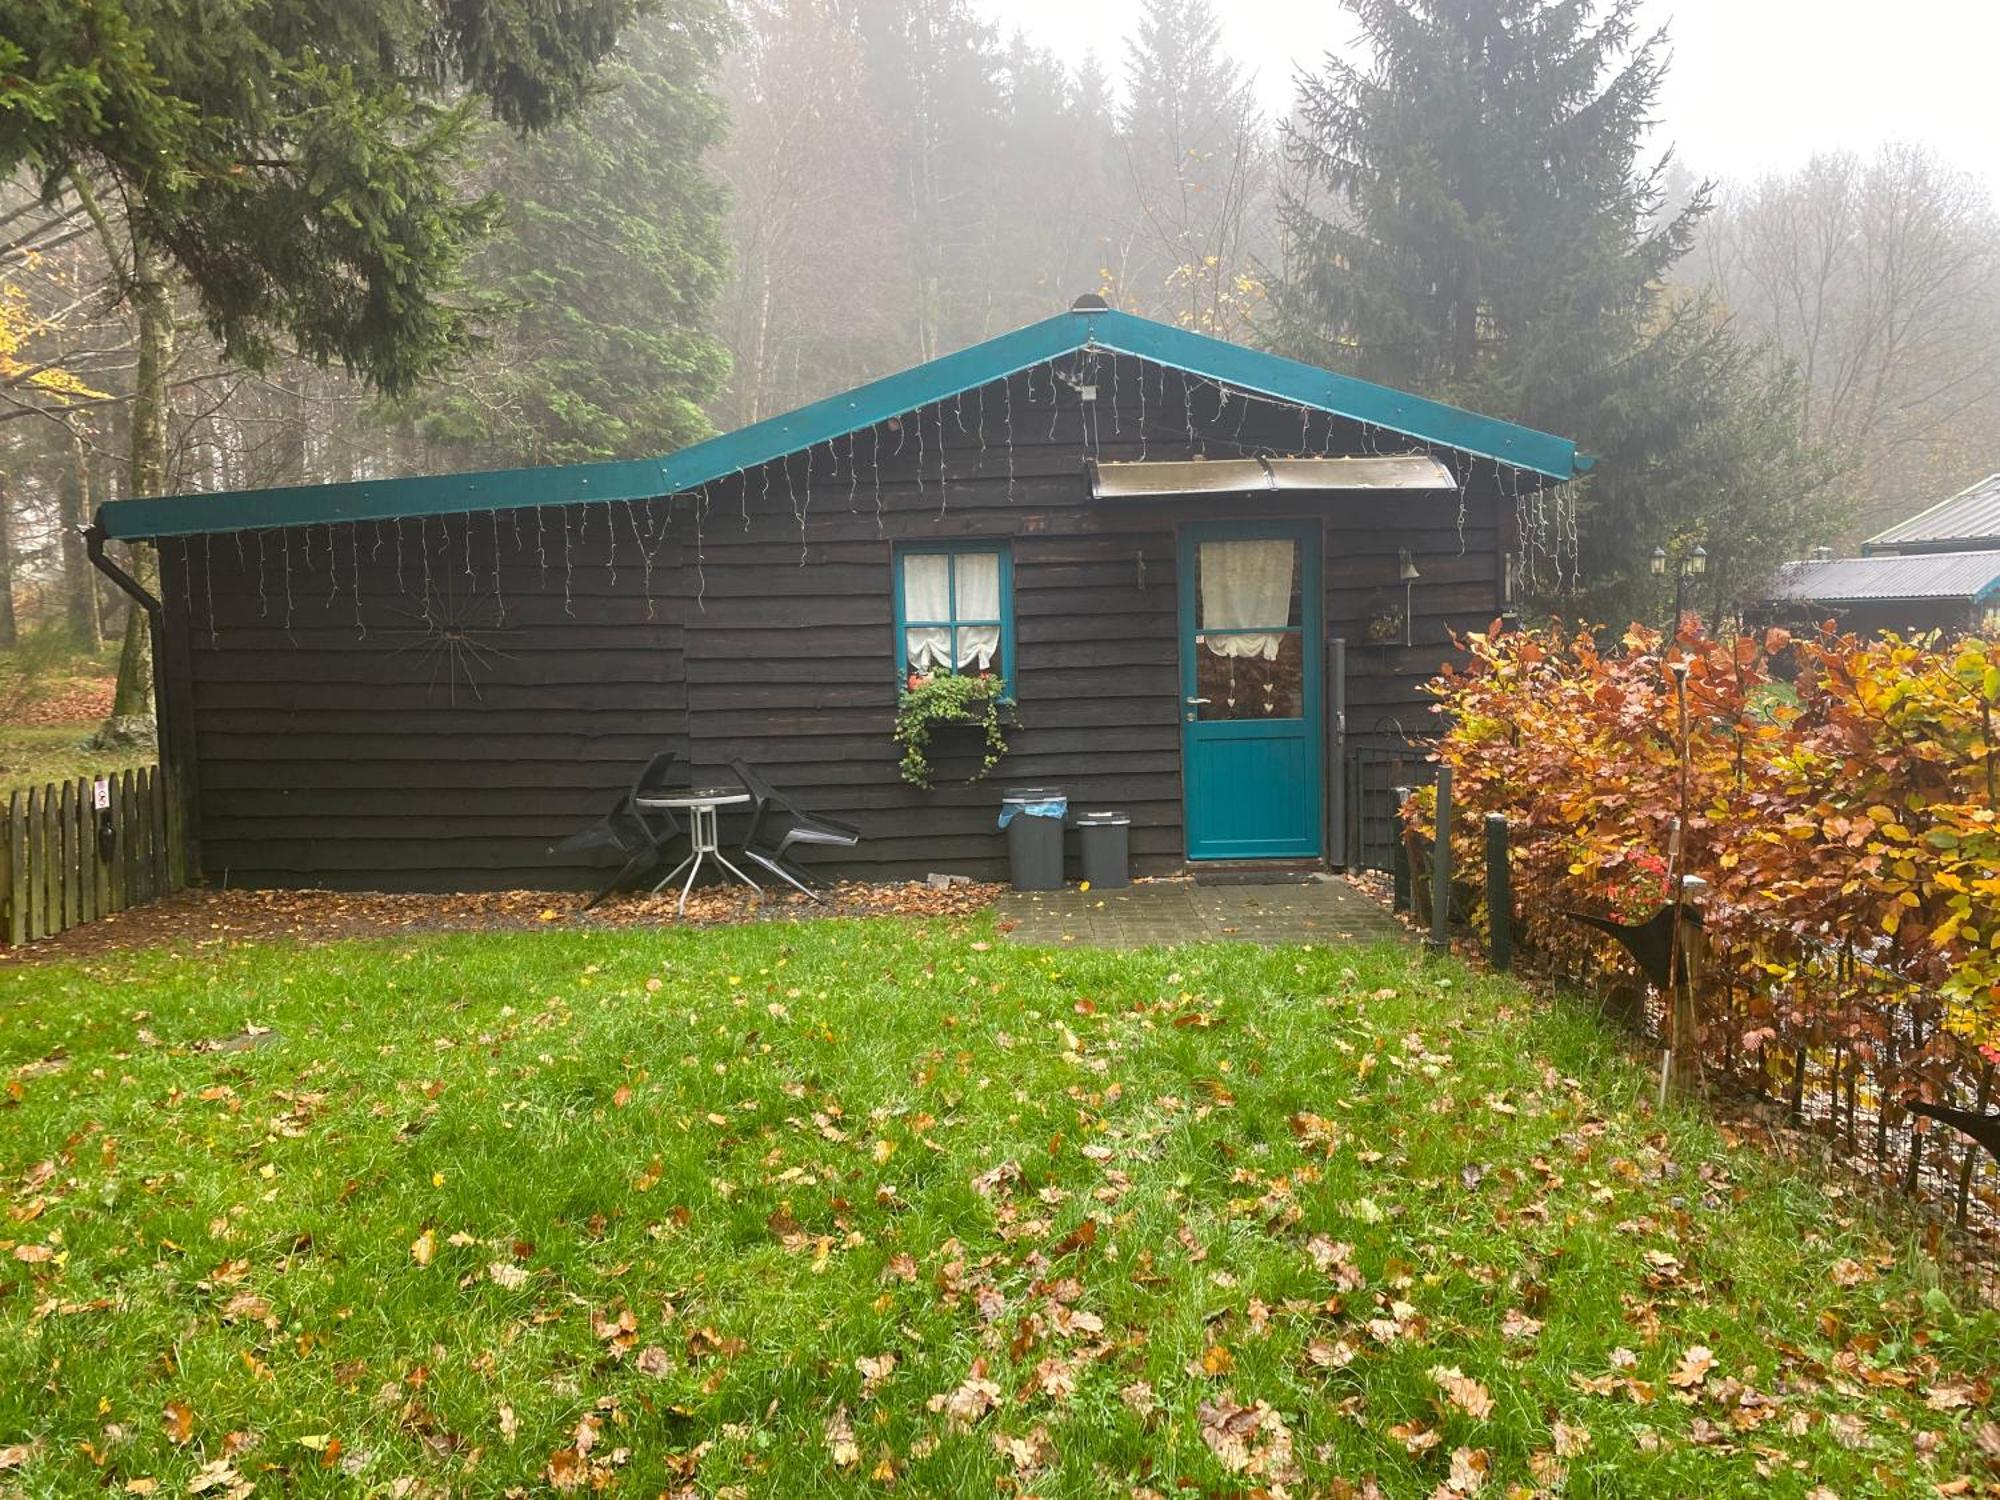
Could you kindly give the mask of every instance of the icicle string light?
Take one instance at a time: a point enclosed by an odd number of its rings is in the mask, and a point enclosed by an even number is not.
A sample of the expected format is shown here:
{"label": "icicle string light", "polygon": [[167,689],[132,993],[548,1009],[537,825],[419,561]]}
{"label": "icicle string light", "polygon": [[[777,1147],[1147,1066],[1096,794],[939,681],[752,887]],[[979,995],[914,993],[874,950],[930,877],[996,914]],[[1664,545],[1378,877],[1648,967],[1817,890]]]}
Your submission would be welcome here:
{"label": "icicle string light", "polygon": [[500,530],[499,511],[491,512],[492,524],[493,564],[492,569],[493,585],[497,611],[496,622],[498,626],[505,627],[507,614],[502,575],[502,542]]}
{"label": "icicle string light", "polygon": [[566,506],[562,511],[564,579],[564,610],[567,617],[574,618],[573,596],[574,568],[572,545],[573,528],[570,523],[569,510]]}
{"label": "icicle string light", "polygon": [[1011,380],[1003,383],[1005,441],[1007,460],[1007,499],[1010,504],[1014,501],[1016,490],[1016,472],[1014,442],[1014,428]]}
{"label": "icicle string light", "polygon": [[426,517],[418,516],[419,530],[418,551],[422,569],[422,618],[427,628],[432,622],[431,602],[433,593],[428,536],[428,523]]}
{"label": "icicle string light", "polygon": [[884,533],[884,500],[881,473],[881,451],[880,428],[879,424],[871,427],[872,453],[871,467],[873,484],[874,510],[878,536]]}
{"label": "icicle string light", "polygon": [[[851,432],[847,435],[849,444],[848,456],[848,514],[858,514],[858,436]],[[829,444],[830,451],[833,445],[831,438]]]}
{"label": "icicle string light", "polygon": [[[798,521],[800,537],[800,556],[799,565],[802,569],[807,565],[809,554],[807,535],[807,522],[811,499],[812,457],[813,448],[809,445],[805,451],[804,495],[798,511]],[[789,485],[790,462],[788,457],[786,464]]]}
{"label": "icicle string light", "polygon": [[359,545],[359,527],[357,523],[349,528],[351,543],[351,584],[354,619],[358,640],[365,640],[368,634],[363,616],[361,585],[361,565]]}
{"label": "icicle string light", "polygon": [[[654,606],[651,587],[653,567],[653,555],[640,535],[639,513],[636,502],[627,500],[626,505],[627,518],[641,556],[642,590],[647,618],[650,622],[654,617]],[[647,529],[650,534],[652,527],[650,506],[647,511]],[[671,506],[671,496],[667,503]]]}
{"label": "icicle string light", "polygon": [[338,590],[336,542],[335,530],[330,523],[326,529],[326,548],[329,579],[329,588],[326,605],[329,616],[337,600]]}
{"label": "icicle string light", "polygon": [[934,522],[941,522],[945,518],[948,501],[948,473],[946,463],[946,451],[947,443],[943,407],[940,402],[938,409],[937,471],[938,507]]}
{"label": "icicle string light", "polygon": [[923,411],[920,407],[914,414],[914,420],[916,424],[916,489],[920,502],[925,496]]}
{"label": "icicle string light", "polygon": [[703,522],[706,505],[706,492],[704,487],[702,494],[702,503],[695,506],[695,553],[697,580],[696,602],[698,612],[705,614],[705,558],[703,538]]}
{"label": "icicle string light", "polygon": [[260,530],[256,534],[257,544],[259,620],[269,619],[269,602],[267,588],[265,542],[268,535],[268,531]]}
{"label": "icicle string light", "polygon": [[1139,447],[1139,458],[1142,462],[1146,460],[1148,451],[1146,366],[1142,361],[1137,368],[1139,395],[1138,425]]}
{"label": "icicle string light", "polygon": [[292,583],[292,567],[289,540],[290,533],[288,528],[280,532],[283,549],[283,577],[285,598],[284,627],[287,638],[292,644],[297,644],[291,628],[294,611],[294,599]]}
{"label": "icicle string light", "polygon": [[[203,566],[210,645],[214,648],[219,638],[217,623],[214,590],[211,544],[211,534],[203,533]],[[241,544],[239,532],[238,537],[239,549]]]}

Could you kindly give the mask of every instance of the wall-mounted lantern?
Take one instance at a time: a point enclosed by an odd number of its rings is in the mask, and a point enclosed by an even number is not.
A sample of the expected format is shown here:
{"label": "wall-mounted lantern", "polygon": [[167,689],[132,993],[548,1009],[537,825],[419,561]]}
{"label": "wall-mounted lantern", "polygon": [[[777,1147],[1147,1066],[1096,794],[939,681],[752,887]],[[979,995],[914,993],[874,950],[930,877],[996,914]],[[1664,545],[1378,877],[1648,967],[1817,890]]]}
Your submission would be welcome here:
{"label": "wall-mounted lantern", "polygon": [[1399,549],[1399,577],[1405,586],[1404,621],[1405,646],[1413,646],[1413,584],[1422,576],[1414,562],[1408,549]]}

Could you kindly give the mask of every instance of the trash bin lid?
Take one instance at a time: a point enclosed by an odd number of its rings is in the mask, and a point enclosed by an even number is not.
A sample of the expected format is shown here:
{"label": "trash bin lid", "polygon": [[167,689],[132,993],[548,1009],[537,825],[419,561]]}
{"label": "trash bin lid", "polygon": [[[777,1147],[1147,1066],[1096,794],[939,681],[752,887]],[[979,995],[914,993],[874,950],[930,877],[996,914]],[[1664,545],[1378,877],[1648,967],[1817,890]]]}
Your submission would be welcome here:
{"label": "trash bin lid", "polygon": [[1053,801],[1067,801],[1067,793],[1064,789],[1049,787],[1016,787],[1003,790],[1002,802],[1019,803],[1037,803]]}
{"label": "trash bin lid", "polygon": [[1096,811],[1077,814],[1076,821],[1079,825],[1112,826],[1129,826],[1131,819],[1127,813],[1116,811]]}

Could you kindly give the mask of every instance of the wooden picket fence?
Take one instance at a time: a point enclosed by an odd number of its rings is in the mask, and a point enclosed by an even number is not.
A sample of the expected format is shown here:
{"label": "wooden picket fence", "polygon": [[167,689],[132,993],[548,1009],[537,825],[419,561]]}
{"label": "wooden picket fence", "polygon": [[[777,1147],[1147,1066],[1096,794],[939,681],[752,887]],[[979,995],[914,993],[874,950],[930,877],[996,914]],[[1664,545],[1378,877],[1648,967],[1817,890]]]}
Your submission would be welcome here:
{"label": "wooden picket fence", "polygon": [[0,820],[0,932],[11,946],[48,937],[183,889],[187,866],[178,833],[177,801],[161,768],[150,766],[98,778],[84,778],[11,792]]}

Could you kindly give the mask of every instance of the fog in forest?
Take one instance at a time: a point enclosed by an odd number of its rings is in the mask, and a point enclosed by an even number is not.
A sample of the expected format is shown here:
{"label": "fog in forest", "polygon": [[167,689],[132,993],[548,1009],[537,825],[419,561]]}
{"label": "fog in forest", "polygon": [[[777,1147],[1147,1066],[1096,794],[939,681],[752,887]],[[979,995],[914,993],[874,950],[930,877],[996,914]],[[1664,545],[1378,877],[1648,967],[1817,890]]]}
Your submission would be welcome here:
{"label": "fog in forest", "polygon": [[[1709,537],[1732,587],[1814,542],[1844,545],[1993,469],[2000,414],[2000,233],[1986,180],[1922,138],[1817,153],[1778,171],[1732,176],[1672,146],[1677,68],[1726,77],[1654,35],[1659,5],[1489,0],[1463,20],[1512,122],[1499,130],[1432,46],[1399,51],[1390,17],[1443,26],[1418,0],[1340,7],[1265,56],[1207,0],[1132,0],[1115,32],[1061,39],[1043,5],[1024,29],[972,0],[675,0],[628,25],[576,101],[517,109],[445,79],[421,108],[462,113],[436,140],[437,194],[412,229],[429,261],[399,314],[362,305],[347,325],[321,316],[383,247],[330,245],[323,280],[286,288],[286,267],[194,218],[184,244],[147,227],[112,145],[90,139],[52,174],[47,144],[15,142],[6,202],[0,429],[5,477],[3,633],[57,615],[92,636],[114,627],[73,530],[103,499],[659,454],[1056,313],[1087,291],[1143,316],[1321,363],[1563,433],[1609,459],[1581,497],[1586,578],[1607,605],[1635,598],[1642,550],[1683,536]],[[1586,61],[1599,107],[1537,91],[1536,51]],[[1343,38],[1336,56],[1311,52],[1329,27]]]}

